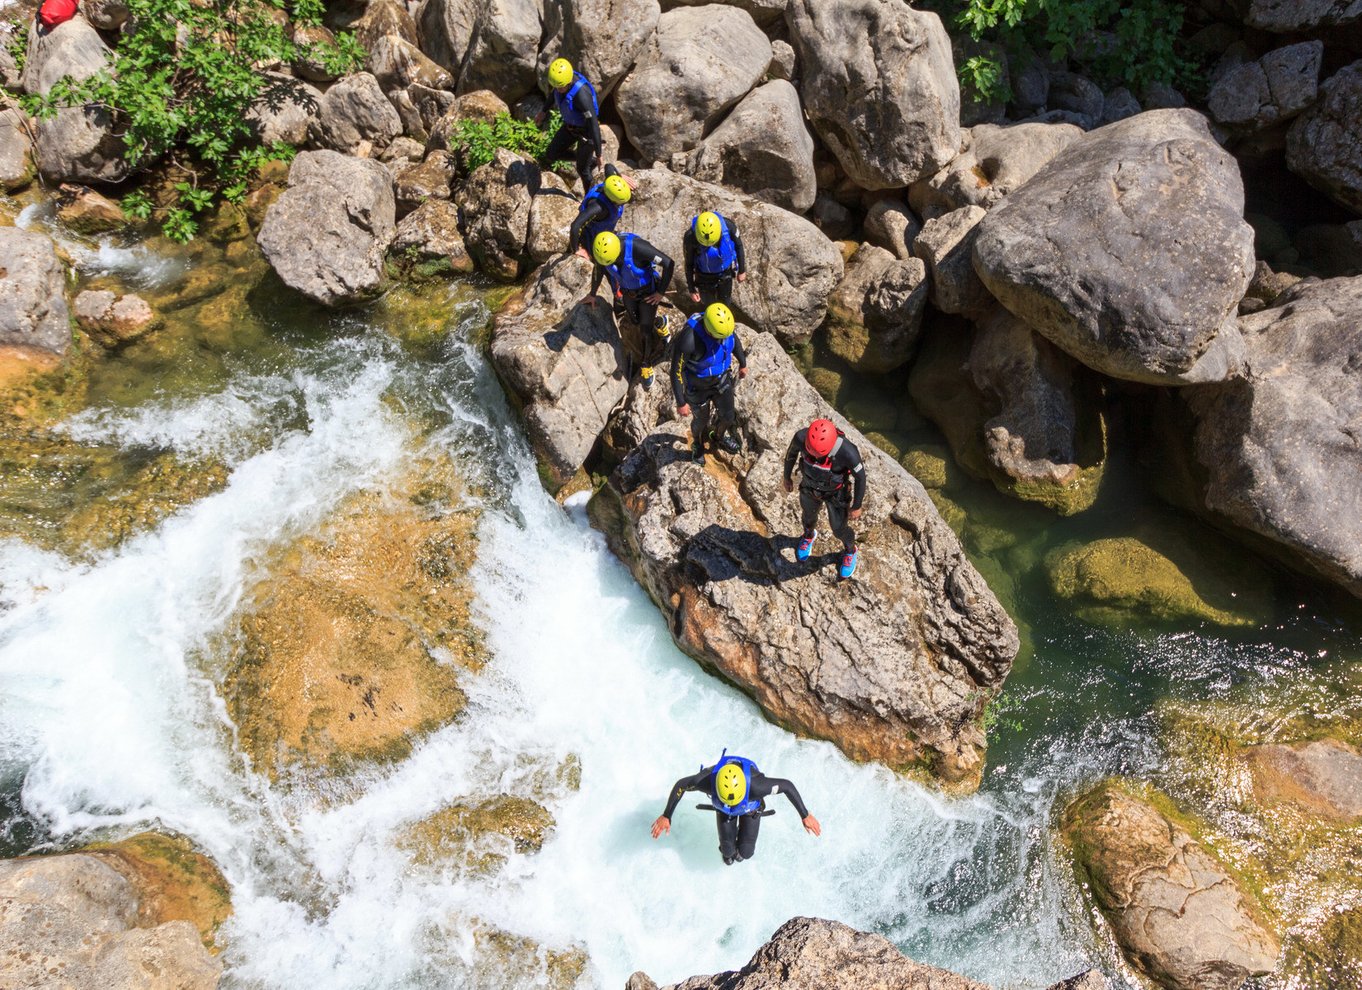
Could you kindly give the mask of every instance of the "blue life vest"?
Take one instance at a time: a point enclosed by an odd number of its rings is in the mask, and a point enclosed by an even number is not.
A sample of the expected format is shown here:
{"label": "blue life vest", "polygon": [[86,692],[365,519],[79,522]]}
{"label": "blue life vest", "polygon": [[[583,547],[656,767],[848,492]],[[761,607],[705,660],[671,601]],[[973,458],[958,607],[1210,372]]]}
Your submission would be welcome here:
{"label": "blue life vest", "polygon": [[583,212],[591,201],[599,202],[605,211],[604,217],[586,225],[585,230],[588,236],[586,242],[589,246],[600,232],[614,231],[617,225],[622,218],[624,209],[623,204],[616,204],[606,196],[603,182],[594,185],[584,198],[579,213]]}
{"label": "blue life vest", "polygon": [[[759,771],[755,763],[748,759],[736,756],[728,756],[725,748],[720,760],[712,768],[709,788],[712,798],[712,805],[719,812],[732,817],[736,817],[760,811],[762,804],[761,799],[755,799],[750,796],[753,779]],[[717,773],[726,764],[738,764],[744,775],[746,787],[744,800],[737,805],[730,807],[717,798]]]}
{"label": "blue life vest", "polygon": [[[726,219],[717,213],[721,232],[720,238],[714,245],[707,247],[700,245],[697,238],[697,249],[694,259],[696,269],[702,273],[715,275],[730,271],[735,267],[737,259],[736,251]],[[692,220],[692,234],[694,234],[699,217]]]}
{"label": "blue life vest", "polygon": [[599,107],[596,93],[591,83],[579,73],[574,73],[573,83],[564,91],[552,90],[553,106],[560,113],[564,126],[580,129],[587,127],[588,121],[576,108],[574,100],[584,85],[590,93],[593,112],[599,118]]}
{"label": "blue life vest", "polygon": [[732,334],[721,340],[717,340],[706,331],[703,324],[703,314],[698,313],[691,316],[687,322],[696,340],[700,343],[703,352],[700,358],[687,357],[686,362],[686,370],[692,376],[698,378],[712,378],[723,374],[730,369],[736,334]]}
{"label": "blue life vest", "polygon": [[606,268],[606,273],[619,291],[636,291],[653,285],[657,274],[653,266],[639,267],[633,260],[633,249],[637,234],[624,234],[621,238],[621,253],[616,262]]}

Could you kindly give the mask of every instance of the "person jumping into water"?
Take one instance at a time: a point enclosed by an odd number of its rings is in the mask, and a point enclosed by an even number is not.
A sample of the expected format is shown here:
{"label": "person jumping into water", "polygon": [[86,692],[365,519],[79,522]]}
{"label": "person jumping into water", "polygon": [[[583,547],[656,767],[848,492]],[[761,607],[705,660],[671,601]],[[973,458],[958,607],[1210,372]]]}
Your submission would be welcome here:
{"label": "person jumping into water", "polygon": [[765,776],[749,759],[729,755],[725,752],[714,766],[703,767],[697,774],[678,780],[672,789],[664,813],[652,823],[651,832],[653,839],[670,832],[671,817],[685,792],[701,792],[711,800],[710,810],[715,812],[721,854],[726,866],[754,857],[761,817],[775,812],[765,810],[765,799],[779,793],[785,794],[799,815],[805,830],[815,836],[821,835],[821,825],[805,806],[795,786],[788,780]]}

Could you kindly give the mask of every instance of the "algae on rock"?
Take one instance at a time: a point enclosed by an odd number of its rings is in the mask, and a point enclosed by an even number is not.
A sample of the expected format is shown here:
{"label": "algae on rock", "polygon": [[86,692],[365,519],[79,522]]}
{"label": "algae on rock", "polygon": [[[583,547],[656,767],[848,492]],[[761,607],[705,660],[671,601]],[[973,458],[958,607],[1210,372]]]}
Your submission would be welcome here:
{"label": "algae on rock", "polygon": [[504,864],[506,857],[486,841],[489,836],[498,836],[511,843],[516,853],[524,854],[538,852],[555,823],[553,815],[541,805],[527,798],[503,794],[491,799],[470,803],[457,803],[446,807],[411,826],[398,843],[421,865],[437,865],[450,861],[477,873],[493,873]]}

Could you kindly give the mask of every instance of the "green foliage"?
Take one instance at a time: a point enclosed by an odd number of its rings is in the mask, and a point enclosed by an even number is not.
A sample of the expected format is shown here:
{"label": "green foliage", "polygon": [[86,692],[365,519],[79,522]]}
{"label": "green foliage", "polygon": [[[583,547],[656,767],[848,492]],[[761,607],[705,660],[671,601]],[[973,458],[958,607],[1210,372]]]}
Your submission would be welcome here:
{"label": "green foliage", "polygon": [[[1069,61],[1105,88],[1122,84],[1138,91],[1148,84],[1159,83],[1195,87],[1199,69],[1183,52],[1179,41],[1185,5],[1174,0],[931,0],[926,4],[977,41],[996,41],[1015,54],[1031,49],[1056,62]],[[997,61],[981,56],[968,60],[960,69],[962,81],[979,93],[994,92],[1003,74]]]}
{"label": "green foliage", "polygon": [[985,103],[1008,100],[1011,96],[1010,85],[999,62],[987,56],[978,55],[968,58],[960,67],[959,72],[960,82],[965,91],[979,101]]}
{"label": "green foliage", "polygon": [[11,29],[7,45],[8,51],[14,62],[19,73],[25,68],[30,30],[29,24],[26,20],[22,21],[17,20],[9,23]]}
{"label": "green foliage", "polygon": [[[28,109],[38,117],[50,117],[61,107],[96,104],[112,111],[122,130],[126,160],[137,169],[162,164],[184,180],[174,183],[172,199],[161,217],[166,235],[182,241],[193,237],[197,230],[197,216],[221,198],[239,201],[253,172],[267,159],[292,156],[292,148],[261,148],[246,114],[268,83],[258,66],[307,58],[318,61],[339,74],[360,67],[365,53],[352,36],[342,35],[335,44],[297,44],[287,36],[284,0],[237,0],[231,3],[203,3],[192,0],[128,0],[136,30],[121,36],[110,69],[83,81],[60,80],[45,97],[28,97]],[[297,23],[317,23],[324,9],[320,0],[294,0],[288,5]],[[150,216],[146,200],[136,200],[133,209]]]}
{"label": "green foliage", "polygon": [[451,150],[457,154],[469,172],[492,161],[498,148],[504,148],[514,153],[536,159],[543,154],[561,124],[561,119],[557,111],[551,114],[548,129],[542,130],[532,121],[518,121],[509,113],[503,111],[497,114],[493,121],[465,120],[459,121],[451,138]]}

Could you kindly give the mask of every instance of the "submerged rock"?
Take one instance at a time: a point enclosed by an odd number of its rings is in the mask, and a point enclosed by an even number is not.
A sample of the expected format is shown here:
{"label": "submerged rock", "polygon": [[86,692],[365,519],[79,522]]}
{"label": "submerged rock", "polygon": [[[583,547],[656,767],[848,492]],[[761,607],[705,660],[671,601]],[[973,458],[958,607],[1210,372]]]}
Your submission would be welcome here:
{"label": "submerged rock", "polygon": [[346,772],[362,761],[404,758],[416,738],[452,720],[465,706],[455,667],[476,668],[484,661],[481,637],[471,618],[472,592],[467,575],[475,554],[475,516],[449,508],[459,497],[459,481],[447,464],[419,464],[394,498],[365,492],[347,501],[318,534],[297,540],[273,565],[270,575],[248,592],[246,612],[223,691],[244,748],[256,767],[274,777],[287,770]]}
{"label": "submerged rock", "polygon": [[1063,829],[1079,869],[1128,960],[1137,970],[1171,990],[1235,990],[1249,977],[1274,971],[1281,947],[1260,919],[1261,911],[1228,870],[1207,847],[1149,801],[1136,796],[1114,781],[1107,781],[1070,804],[1064,814]]}
{"label": "submerged rock", "polygon": [[[962,787],[978,786],[985,742],[979,718],[984,700],[1000,687],[1018,647],[1016,628],[968,560],[920,484],[830,409],[798,372],[773,336],[760,335],[748,342],[750,376],[737,389],[738,429],[747,450],[731,462],[702,468],[691,462],[683,423],[668,421],[641,440],[589,505],[593,520],[665,615],[681,649],[749,693],[773,720],[803,733],[831,740],[856,760],[878,760],[898,769],[917,769]],[[855,579],[838,584],[826,555],[796,564],[792,551],[800,530],[797,497],[783,493],[780,477],[785,450],[795,431],[818,416],[831,416],[858,443],[866,462],[870,487],[859,529],[861,562]]]}
{"label": "submerged rock", "polygon": [[478,873],[494,872],[504,864],[509,850],[522,854],[539,852],[555,822],[553,815],[539,803],[522,797],[501,795],[484,801],[451,805],[412,825],[399,842],[419,865],[437,865],[451,862]]}
{"label": "submerged rock", "polygon": [[1325,739],[1289,745],[1269,744],[1250,747],[1243,755],[1252,775],[1254,795],[1259,804],[1269,807],[1283,803],[1295,805],[1314,815],[1343,822],[1362,821],[1362,758],[1357,749],[1339,741]]}

